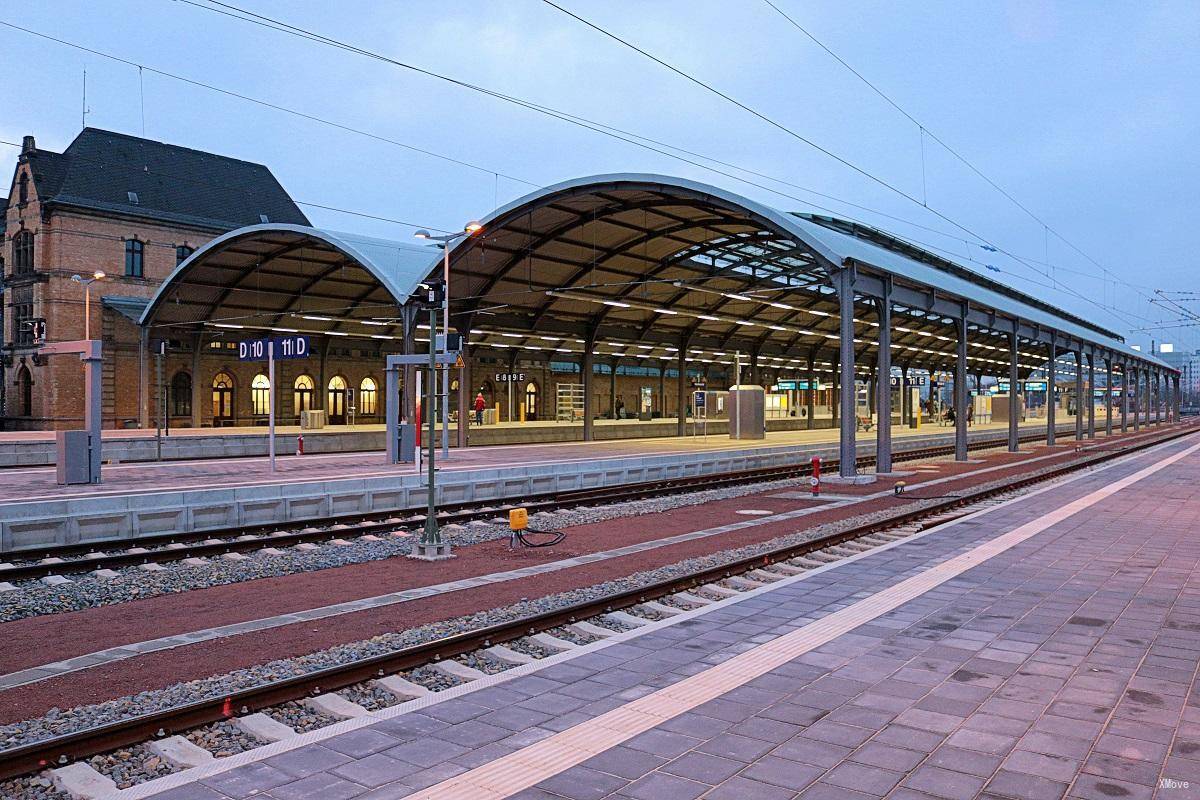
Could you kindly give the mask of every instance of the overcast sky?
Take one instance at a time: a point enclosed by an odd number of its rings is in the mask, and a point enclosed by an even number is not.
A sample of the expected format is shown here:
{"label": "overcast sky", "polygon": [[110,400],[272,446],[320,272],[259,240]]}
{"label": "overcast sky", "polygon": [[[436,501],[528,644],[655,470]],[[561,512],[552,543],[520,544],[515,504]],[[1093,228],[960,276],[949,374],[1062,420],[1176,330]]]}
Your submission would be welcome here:
{"label": "overcast sky", "polygon": [[[859,219],[943,252],[962,263],[1148,344],[1151,335],[1130,330],[1180,315],[1148,302],[1155,289],[1200,292],[1194,252],[1200,205],[1200,2],[889,2],[772,0],[775,4],[1081,251],[1082,256],[926,137],[923,181],[920,129],[761,0],[559,0],[561,4],[754,108],[1016,257],[990,251],[956,225],[539,1],[337,3],[295,0],[230,0],[235,4],[441,74],[593,120],[768,175],[773,181],[729,169],[762,187],[632,145],[444,81],[170,0],[62,0],[0,6],[0,20],[479,167],[466,166],[142,70],[123,64],[0,26],[0,73],[7,77],[0,138],[11,143],[32,132],[41,147],[60,150],[80,131],[83,69],[88,74],[88,124],[206,150],[268,164],[296,200],[449,230],[539,186],[589,174],[632,171],[665,173],[713,183],[785,210],[812,210]],[[318,226],[407,240],[414,228],[304,205]],[[1179,347],[1200,348],[1200,328],[1173,328],[1154,335]],[[18,150],[0,144],[0,169],[10,177]]]}

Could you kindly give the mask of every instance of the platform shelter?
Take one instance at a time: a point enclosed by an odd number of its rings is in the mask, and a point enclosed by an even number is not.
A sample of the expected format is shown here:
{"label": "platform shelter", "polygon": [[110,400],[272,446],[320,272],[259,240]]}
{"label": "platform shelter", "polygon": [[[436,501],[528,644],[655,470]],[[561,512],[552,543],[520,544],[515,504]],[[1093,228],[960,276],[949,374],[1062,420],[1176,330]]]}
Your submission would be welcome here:
{"label": "platform shelter", "polygon": [[[571,396],[537,386],[533,408],[569,409],[583,439],[591,440],[604,378],[615,401],[618,377],[632,374],[650,386],[648,408],[638,401],[628,413],[674,418],[679,435],[699,412],[696,391],[719,385],[803,386],[804,424],[815,426],[821,386],[832,390],[830,423],[839,429],[843,474],[853,477],[856,433],[865,420],[878,426],[877,470],[891,469],[891,426],[914,416],[910,394],[891,390],[921,375],[951,384],[957,458],[966,460],[970,377],[980,389],[986,376],[1005,380],[1010,408],[1019,408],[1023,380],[1041,370],[1049,441],[1055,439],[1056,383],[1071,380],[1078,399],[1103,371],[1107,394],[1102,424],[1113,427],[1113,389],[1120,386],[1120,428],[1135,424],[1178,414],[1179,373],[1164,362],[1129,346],[1118,334],[888,233],[840,218],[779,211],[720,188],[661,175],[623,174],[576,179],[533,192],[483,217],[481,229],[451,246],[449,292],[451,326],[466,338],[464,365],[455,377],[456,420],[472,418],[476,390],[527,392],[521,364],[557,365]],[[320,343],[310,402],[362,406],[363,388],[389,352],[423,352],[430,336],[412,302],[421,283],[442,275],[442,253],[437,249],[269,222],[236,230],[195,251],[167,280],[141,316],[147,379],[151,341],[189,342],[195,422],[223,403],[207,376],[237,338],[268,333],[309,333]],[[1095,403],[1076,414],[1076,437],[1095,436]],[[414,403],[402,393],[400,398],[372,396],[370,411],[381,418],[383,402]],[[298,385],[281,384],[283,400],[298,408]],[[1016,450],[1019,415],[1009,414],[1009,448]],[[459,445],[467,445],[470,427],[458,424]]]}

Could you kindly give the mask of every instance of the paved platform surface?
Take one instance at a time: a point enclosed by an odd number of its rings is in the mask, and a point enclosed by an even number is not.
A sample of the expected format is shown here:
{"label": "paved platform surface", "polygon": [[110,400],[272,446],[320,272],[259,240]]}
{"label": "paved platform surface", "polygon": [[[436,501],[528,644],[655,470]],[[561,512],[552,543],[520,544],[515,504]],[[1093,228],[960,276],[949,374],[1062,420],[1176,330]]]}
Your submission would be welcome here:
{"label": "paved platform surface", "polygon": [[[78,486],[58,486],[54,467],[9,468],[0,473],[0,501],[53,500],[101,494],[107,495],[153,491],[157,492],[280,484],[349,478],[368,478],[416,472],[412,465],[388,465],[380,451],[277,457],[277,472],[271,473],[268,459],[257,457],[111,465],[103,467],[103,484]],[[448,472],[584,462],[610,458],[631,458],[678,453],[724,452],[782,446],[825,448],[837,445],[837,430],[773,432],[761,440],[733,440],[723,435],[479,447],[451,451],[450,458],[437,460],[439,470]],[[935,426],[893,430],[893,441],[953,435],[953,428]],[[1007,424],[971,425],[971,435],[987,432],[1003,435]],[[1022,433],[1046,430],[1043,421],[1022,426]],[[858,434],[858,441],[874,447],[874,432]],[[1058,419],[1061,439],[1074,419]],[[1104,437],[1102,425],[1096,435]]]}
{"label": "paved platform surface", "polygon": [[390,709],[140,788],[125,796],[180,800],[243,798],[521,798],[525,800],[604,798],[843,798],[1184,798],[1200,796],[1200,572],[1200,445],[1193,436],[1076,477],[893,545],[619,637],[552,660]]}

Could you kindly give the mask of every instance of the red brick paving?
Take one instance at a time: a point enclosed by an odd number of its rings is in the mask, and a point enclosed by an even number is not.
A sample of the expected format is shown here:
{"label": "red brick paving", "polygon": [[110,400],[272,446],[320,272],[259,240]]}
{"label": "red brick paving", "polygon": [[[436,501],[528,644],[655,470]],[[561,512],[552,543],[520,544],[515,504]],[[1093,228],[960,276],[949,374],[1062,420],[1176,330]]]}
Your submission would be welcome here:
{"label": "red brick paving", "polygon": [[[284,613],[583,554],[746,519],[733,513],[742,508],[793,509],[812,502],[768,498],[770,492],[571,528],[564,546],[511,553],[501,541],[460,548],[454,561],[426,563],[395,559],[247,582],[0,625],[0,633],[7,645],[0,657],[0,670],[7,672],[131,642]],[[771,539],[858,514],[897,507],[910,500],[887,496],[850,506],[832,507],[795,520],[770,522],[729,535],[719,535],[538,576],[448,593],[430,598],[163,651],[19,687],[0,694],[0,723],[37,715],[54,706],[65,707],[107,699],[358,640],[515,602],[521,599],[586,586],[688,558]],[[903,477],[912,488],[924,481],[996,465],[1013,467],[938,485],[937,492],[944,493],[995,480],[1023,469],[1023,459],[1051,452],[1043,447],[1016,454],[1001,452],[972,456],[986,463],[970,464],[942,462],[940,471]],[[1075,458],[1074,447],[1059,447],[1054,458],[1038,462],[1039,468]],[[893,478],[866,487],[869,492],[888,488]],[[864,487],[837,486],[838,494]]]}

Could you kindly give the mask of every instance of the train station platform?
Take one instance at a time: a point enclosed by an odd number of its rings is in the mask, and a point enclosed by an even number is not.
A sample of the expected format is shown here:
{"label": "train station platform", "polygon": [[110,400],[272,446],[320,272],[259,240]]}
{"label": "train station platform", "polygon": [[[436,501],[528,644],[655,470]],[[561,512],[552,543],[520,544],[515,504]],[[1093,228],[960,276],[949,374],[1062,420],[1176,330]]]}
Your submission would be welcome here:
{"label": "train station platform", "polygon": [[1193,797],[1200,782],[1200,697],[1195,686],[1200,650],[1200,540],[1200,443],[1192,435],[1074,476],[870,551],[514,669],[122,791],[127,800],[212,800],[325,798],[582,800],[586,798],[729,800],[987,798],[1012,800]]}
{"label": "train station platform", "polygon": [[[276,472],[270,472],[268,459],[255,458],[112,465],[103,468],[103,484],[59,487],[52,467],[6,469],[0,491],[0,553],[49,545],[136,539],[148,535],[305,520],[343,514],[423,508],[427,501],[426,476],[412,465],[387,465],[381,452],[278,457]],[[804,463],[813,457],[836,458],[838,446],[835,430],[773,432],[761,440],[735,440],[719,435],[476,448],[452,451],[448,459],[439,461],[438,503],[520,498],[551,492]],[[953,430],[937,426],[893,431],[893,449],[898,453],[952,442]],[[1004,442],[1008,430],[1005,424],[973,425],[968,440]],[[858,445],[861,456],[875,453],[874,432],[859,434]],[[1022,435],[1041,441],[1045,425],[1023,426]],[[1059,438],[1070,436],[1074,424],[1070,418],[1059,425]]]}
{"label": "train station platform", "polygon": [[[102,431],[102,458],[109,463],[137,463],[180,460],[220,459],[265,456],[270,452],[266,424],[255,426],[175,429],[164,434],[151,429],[111,429]],[[311,455],[354,452],[367,453],[384,451],[386,440],[383,424],[331,425],[321,429],[303,429],[295,425],[281,425],[276,428],[276,453],[284,455],[297,454],[299,437],[304,436],[304,452]],[[546,421],[504,422],[469,428],[469,444],[472,448],[505,445],[583,442],[583,424]],[[55,433],[51,431],[0,431],[0,468],[49,466],[55,463]],[[592,430],[597,441],[671,438],[677,435],[676,419],[637,420],[616,420],[596,419]],[[837,437],[831,417],[816,416],[811,431],[805,418],[766,419],[768,433],[790,433],[820,437]],[[728,436],[728,421],[724,419],[698,420],[689,418],[685,424],[686,436]],[[457,440],[457,423],[449,425],[452,448]],[[922,431],[937,430],[938,424],[925,420]],[[1028,425],[1045,424],[1045,419],[1030,419]],[[1096,425],[1103,427],[1105,418],[1098,416]],[[894,422],[893,429],[898,432],[903,427]]]}

